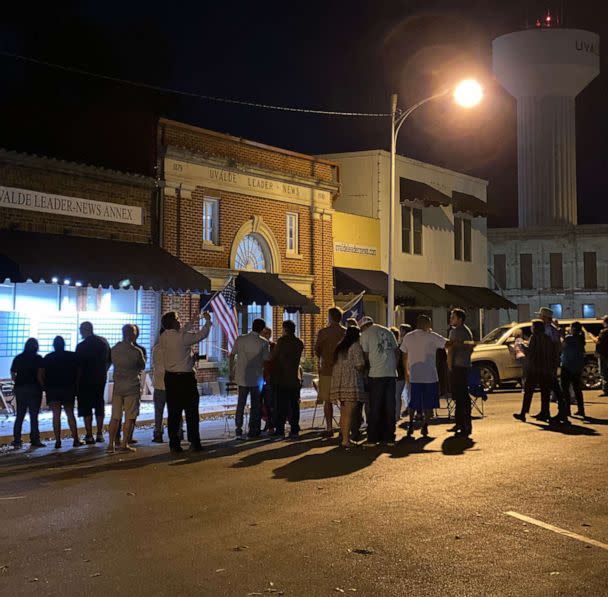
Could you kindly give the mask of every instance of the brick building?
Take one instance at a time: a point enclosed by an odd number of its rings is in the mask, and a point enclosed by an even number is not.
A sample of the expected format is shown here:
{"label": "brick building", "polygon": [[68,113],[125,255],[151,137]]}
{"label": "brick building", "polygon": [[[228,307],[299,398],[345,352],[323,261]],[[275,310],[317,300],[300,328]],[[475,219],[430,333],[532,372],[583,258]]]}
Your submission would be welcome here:
{"label": "brick building", "polygon": [[41,355],[49,352],[55,335],[64,335],[68,349],[73,349],[79,340],[78,327],[83,320],[92,321],[96,331],[113,343],[119,339],[122,325],[127,322],[137,323],[141,330],[140,341],[149,351],[158,331],[162,291],[174,294],[190,290],[205,291],[210,286],[207,279],[158,247],[158,186],[154,179],[75,163],[0,150],[0,379],[9,377],[10,361],[22,349],[26,339],[31,336],[39,338]]}
{"label": "brick building", "polygon": [[[172,121],[163,119],[159,123],[159,160],[164,186],[159,208],[162,247],[209,278],[213,289],[219,289],[234,275],[239,290],[239,314],[241,330],[246,331],[255,317],[263,316],[271,326],[275,335],[280,333],[280,324],[284,317],[294,319],[309,352],[317,330],[325,323],[327,309],[333,305],[333,283],[332,202],[339,190],[338,166],[326,160],[281,149]],[[164,307],[179,308],[186,317],[194,315],[199,303],[191,299],[165,299]],[[204,349],[214,358],[222,358],[223,337],[217,326]],[[286,305],[281,285],[296,297],[293,305]]]}

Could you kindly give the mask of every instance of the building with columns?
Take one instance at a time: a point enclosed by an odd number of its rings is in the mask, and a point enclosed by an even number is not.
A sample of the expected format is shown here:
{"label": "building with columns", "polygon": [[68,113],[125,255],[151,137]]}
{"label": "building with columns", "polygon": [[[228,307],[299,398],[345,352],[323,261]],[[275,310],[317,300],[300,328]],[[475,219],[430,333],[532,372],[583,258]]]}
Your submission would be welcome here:
{"label": "building with columns", "polygon": [[518,227],[488,230],[489,264],[493,285],[517,305],[517,311],[499,313],[491,322],[496,325],[515,320],[528,321],[541,306],[550,306],[558,319],[596,318],[608,313],[608,225],[578,225],[577,213],[575,107],[575,98],[599,73],[599,37],[593,32],[555,27],[551,18],[544,17],[537,20],[537,27],[504,35],[493,41],[493,67],[497,79],[517,101],[518,179]]}
{"label": "building with columns", "polygon": [[[333,202],[339,191],[338,167],[330,161],[161,118],[158,133],[158,151],[162,194],[159,204],[159,220],[161,224],[161,243],[163,248],[210,279],[212,291],[221,289],[232,276],[236,281],[240,331],[246,332],[256,316],[264,318],[277,336],[284,318],[294,319],[309,355],[317,330],[325,324],[327,309],[333,305],[333,252],[332,229]],[[225,341],[219,326],[214,326],[213,333],[201,348],[212,359],[221,359],[225,354]],[[198,314],[199,302],[193,297],[166,297],[163,308],[178,308],[187,318]]]}

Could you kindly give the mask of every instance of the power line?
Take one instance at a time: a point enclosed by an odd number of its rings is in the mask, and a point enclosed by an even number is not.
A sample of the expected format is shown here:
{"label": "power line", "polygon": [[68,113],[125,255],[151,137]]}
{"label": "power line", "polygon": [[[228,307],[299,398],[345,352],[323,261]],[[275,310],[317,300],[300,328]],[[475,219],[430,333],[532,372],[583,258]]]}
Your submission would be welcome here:
{"label": "power line", "polygon": [[202,100],[228,104],[232,104],[256,108],[288,112],[305,113],[329,116],[360,117],[390,117],[391,113],[348,112],[344,111],[311,109],[288,106],[281,106],[254,102],[250,101],[218,97],[180,90],[172,89],[141,82],[138,82],[93,72],[78,68],[49,62],[4,51],[0,51],[0,56],[8,57],[22,61],[72,73],[113,82],[163,93],[178,95]]}

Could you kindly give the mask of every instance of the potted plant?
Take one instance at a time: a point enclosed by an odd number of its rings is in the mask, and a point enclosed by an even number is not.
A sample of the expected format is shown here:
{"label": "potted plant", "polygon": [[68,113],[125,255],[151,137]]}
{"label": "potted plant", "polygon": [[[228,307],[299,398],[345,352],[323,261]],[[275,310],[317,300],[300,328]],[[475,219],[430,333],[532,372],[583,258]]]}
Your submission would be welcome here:
{"label": "potted plant", "polygon": [[310,356],[306,356],[306,357],[302,359],[301,364],[303,375],[302,386],[305,388],[313,388],[313,380],[316,375],[316,361],[314,357]]}

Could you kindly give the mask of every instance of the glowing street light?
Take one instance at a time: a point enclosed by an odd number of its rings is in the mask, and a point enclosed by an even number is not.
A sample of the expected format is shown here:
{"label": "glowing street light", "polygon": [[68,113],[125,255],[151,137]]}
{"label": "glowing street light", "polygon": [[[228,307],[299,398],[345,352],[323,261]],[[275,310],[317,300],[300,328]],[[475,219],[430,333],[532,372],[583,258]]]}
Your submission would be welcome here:
{"label": "glowing street light", "polygon": [[402,125],[413,112],[425,104],[436,99],[452,94],[455,102],[463,108],[471,108],[479,104],[483,97],[483,90],[480,84],[472,79],[466,79],[454,86],[421,100],[404,111],[398,111],[397,104],[397,94],[393,94],[391,98],[391,151],[390,174],[389,225],[388,254],[388,281],[387,304],[387,323],[389,327],[394,325],[395,294],[394,289],[394,232],[395,210],[395,165],[397,137]]}
{"label": "glowing street light", "polygon": [[476,81],[472,79],[467,79],[462,81],[457,85],[455,87],[453,91],[453,97],[455,102],[463,108],[471,108],[477,106],[483,98],[483,90],[480,84]]}

